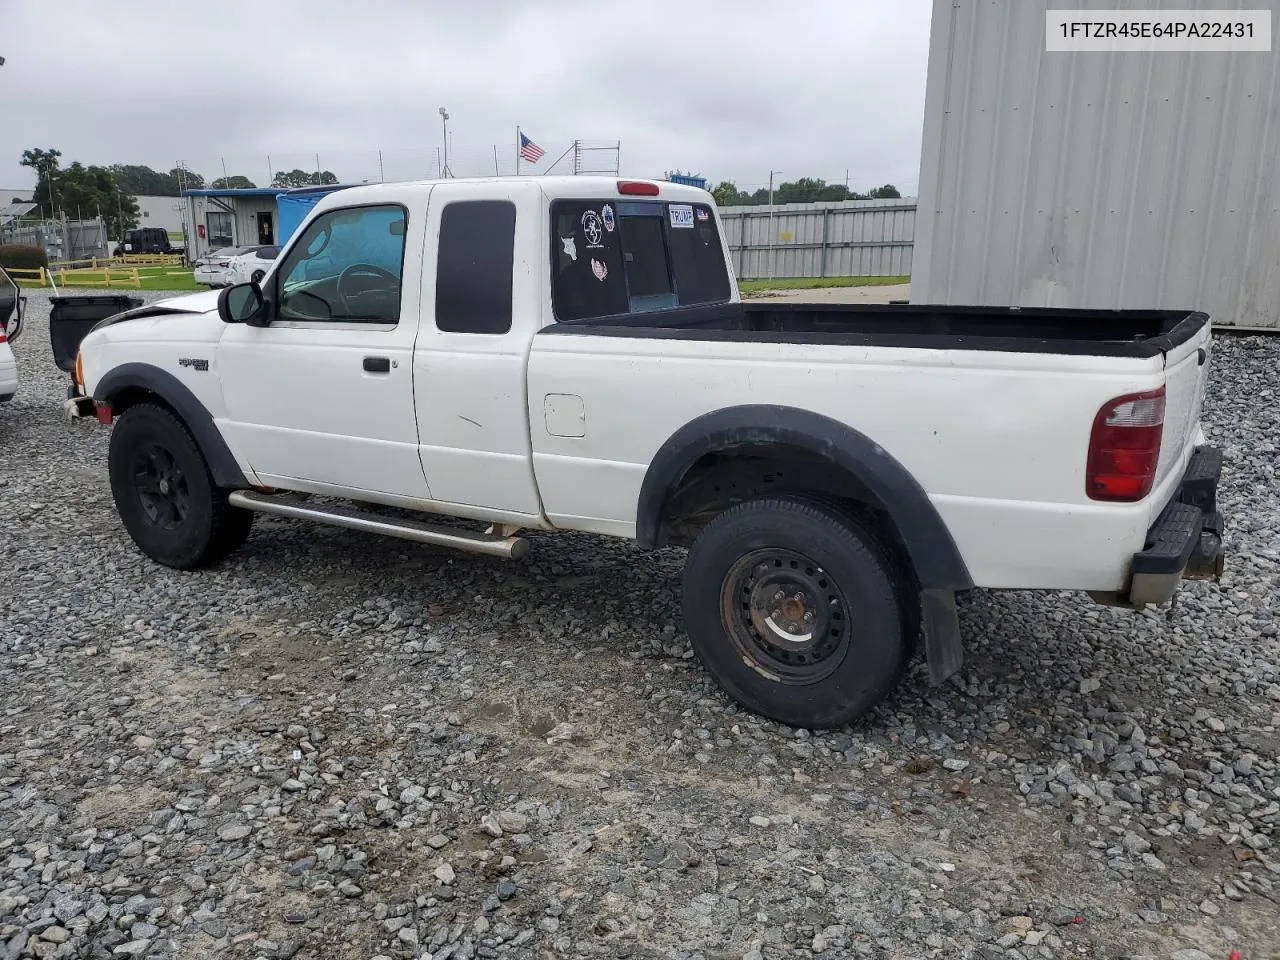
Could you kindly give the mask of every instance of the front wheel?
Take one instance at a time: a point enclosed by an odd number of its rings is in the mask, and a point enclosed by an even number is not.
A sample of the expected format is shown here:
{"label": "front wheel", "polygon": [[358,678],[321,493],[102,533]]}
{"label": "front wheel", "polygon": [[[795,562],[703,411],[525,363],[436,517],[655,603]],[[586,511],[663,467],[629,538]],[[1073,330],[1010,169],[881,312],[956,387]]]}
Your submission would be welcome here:
{"label": "front wheel", "polygon": [[112,431],[108,462],[113,498],[127,532],[144,554],[163,565],[186,570],[215,563],[242,544],[250,532],[253,514],[228,505],[226,492],[216,487],[199,448],[181,421],[168,409],[154,404],[142,404],[126,409]]}
{"label": "front wheel", "polygon": [[692,646],[707,670],[732,697],[751,711],[796,727],[819,728],[843,725],[859,717],[888,695],[900,678],[913,647],[915,626],[899,584],[895,585],[893,560],[877,538],[854,517],[829,504],[800,497],[778,497],[745,502],[726,510],[705,527],[690,550],[684,576],[684,613]]}

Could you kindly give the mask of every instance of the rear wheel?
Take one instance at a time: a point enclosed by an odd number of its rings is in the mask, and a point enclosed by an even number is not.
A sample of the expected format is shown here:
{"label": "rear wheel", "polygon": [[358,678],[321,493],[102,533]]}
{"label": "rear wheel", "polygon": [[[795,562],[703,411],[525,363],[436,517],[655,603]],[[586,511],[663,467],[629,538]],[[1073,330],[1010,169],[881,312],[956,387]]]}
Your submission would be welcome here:
{"label": "rear wheel", "polygon": [[734,506],[707,524],[691,548],[684,576],[684,612],[692,644],[702,663],[731,696],[753,711],[796,727],[834,727],[854,720],[883,699],[896,685],[910,656],[918,624],[895,580],[893,558],[863,522],[833,505],[797,496],[754,500]]}
{"label": "rear wheel", "polygon": [[251,277],[251,280],[256,283],[260,283],[265,276],[265,271],[261,269],[253,270]]}
{"label": "rear wheel", "polygon": [[125,410],[113,430],[109,450],[109,472],[113,497],[127,532],[142,551],[156,562],[179,569],[192,569],[216,562],[244,543],[252,527],[252,513],[229,506],[226,492],[216,487],[199,448],[183,424],[168,409],[152,404],[141,404]]}

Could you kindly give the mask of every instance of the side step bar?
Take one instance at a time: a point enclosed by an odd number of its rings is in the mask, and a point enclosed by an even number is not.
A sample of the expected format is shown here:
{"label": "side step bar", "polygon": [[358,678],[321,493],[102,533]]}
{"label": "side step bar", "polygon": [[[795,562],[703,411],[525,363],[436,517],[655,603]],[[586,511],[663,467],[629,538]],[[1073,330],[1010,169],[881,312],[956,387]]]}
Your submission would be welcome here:
{"label": "side step bar", "polygon": [[530,551],[530,541],[516,536],[501,536],[449,528],[415,520],[383,517],[338,505],[307,505],[278,496],[261,494],[255,491],[239,490],[229,494],[228,503],[242,509],[295,519],[304,520],[508,559],[523,559]]}

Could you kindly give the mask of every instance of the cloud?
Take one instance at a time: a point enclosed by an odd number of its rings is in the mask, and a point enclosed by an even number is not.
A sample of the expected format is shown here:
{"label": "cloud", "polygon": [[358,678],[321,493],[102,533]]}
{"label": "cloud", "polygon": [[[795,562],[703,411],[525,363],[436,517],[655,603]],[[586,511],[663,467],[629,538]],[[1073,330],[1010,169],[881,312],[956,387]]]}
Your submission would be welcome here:
{"label": "cloud", "polygon": [[59,0],[55,29],[47,3],[6,0],[0,31],[0,104],[0,184],[14,188],[32,180],[16,161],[27,146],[57,147],[68,161],[139,163],[166,170],[179,160],[211,179],[226,169],[263,183],[270,169],[323,166],[346,180],[378,179],[381,170],[389,178],[427,176],[441,141],[439,105],[450,109],[451,167],[456,174],[492,174],[496,144],[500,170],[511,173],[517,123],[547,151],[545,167],[576,139],[620,143],[624,173],[652,177],[677,166],[751,187],[767,181],[769,169],[841,181],[847,168],[856,187],[892,181],[911,193],[917,186],[930,0],[787,0],[651,0],[647,2],[474,0],[461,4],[404,0],[221,1],[195,15],[155,0],[113,5],[109,16],[87,0]]}

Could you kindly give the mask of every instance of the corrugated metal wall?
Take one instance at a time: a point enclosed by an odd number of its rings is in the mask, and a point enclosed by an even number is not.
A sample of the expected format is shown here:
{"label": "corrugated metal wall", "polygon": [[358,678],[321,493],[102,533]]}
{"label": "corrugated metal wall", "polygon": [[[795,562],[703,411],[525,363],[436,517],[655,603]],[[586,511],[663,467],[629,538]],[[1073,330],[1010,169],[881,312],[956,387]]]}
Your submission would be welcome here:
{"label": "corrugated metal wall", "polygon": [[738,278],[849,276],[903,276],[911,273],[916,202],[912,199],[847,201],[775,206],[771,220],[769,206],[724,207],[720,212]]}
{"label": "corrugated metal wall", "polygon": [[233,246],[250,246],[258,243],[257,222],[256,217],[257,213],[272,213],[274,224],[277,219],[277,207],[275,195],[264,196],[224,197],[190,196],[186,198],[186,209],[184,216],[189,237],[194,239],[194,246],[187,252],[193,260],[210,252],[208,236],[201,238],[196,227],[207,224],[207,214],[211,212],[232,212],[233,236]]}
{"label": "corrugated metal wall", "polygon": [[[1272,53],[1046,53],[1044,0],[935,0],[929,61],[912,300],[916,302],[1043,305],[1103,308],[1195,308],[1209,311],[1219,325],[1280,329],[1280,54]],[[1054,0],[1052,9],[1280,9],[1280,0],[1099,2]]]}

